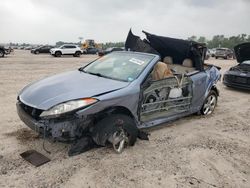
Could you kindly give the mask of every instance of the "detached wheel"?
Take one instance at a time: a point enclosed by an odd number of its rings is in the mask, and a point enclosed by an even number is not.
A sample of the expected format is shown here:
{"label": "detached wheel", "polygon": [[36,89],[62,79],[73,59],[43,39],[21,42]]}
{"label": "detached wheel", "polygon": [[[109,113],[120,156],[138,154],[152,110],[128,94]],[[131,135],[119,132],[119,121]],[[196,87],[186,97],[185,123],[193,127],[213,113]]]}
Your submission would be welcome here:
{"label": "detached wheel", "polygon": [[56,51],[58,52],[55,52],[55,57],[61,57],[62,53],[60,51]]}
{"label": "detached wheel", "polygon": [[126,115],[120,114],[112,114],[107,117],[99,121],[95,126],[93,131],[92,132],[92,137],[95,142],[97,145],[106,146],[111,144],[112,145],[115,152],[120,153],[124,150],[126,146],[132,146],[135,144],[138,134],[138,130],[133,120],[133,119]]}
{"label": "detached wheel", "polygon": [[4,57],[4,52],[0,50],[0,57]]}
{"label": "detached wheel", "polygon": [[215,108],[217,103],[217,99],[218,97],[215,91],[211,90],[206,99],[205,100],[205,101],[202,107],[200,112],[201,112],[202,115],[209,115],[213,112]]}

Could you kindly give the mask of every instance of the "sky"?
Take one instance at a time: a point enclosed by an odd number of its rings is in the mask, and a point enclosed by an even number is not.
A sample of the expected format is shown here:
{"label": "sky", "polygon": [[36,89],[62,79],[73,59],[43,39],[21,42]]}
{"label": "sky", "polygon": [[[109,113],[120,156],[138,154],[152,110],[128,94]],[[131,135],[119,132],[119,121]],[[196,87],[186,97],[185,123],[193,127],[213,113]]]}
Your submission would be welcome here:
{"label": "sky", "polygon": [[12,42],[42,44],[54,44],[58,41],[73,42],[78,42],[80,36],[84,39],[95,39],[96,42],[112,42],[125,41],[128,32],[131,27],[134,34],[144,37],[141,31],[144,30],[157,35],[186,39],[193,35],[200,36],[204,36],[209,39],[218,34],[222,34],[226,36],[237,35],[243,33],[250,34],[250,0],[151,0],[1,0],[0,13],[0,43],[7,43]]}

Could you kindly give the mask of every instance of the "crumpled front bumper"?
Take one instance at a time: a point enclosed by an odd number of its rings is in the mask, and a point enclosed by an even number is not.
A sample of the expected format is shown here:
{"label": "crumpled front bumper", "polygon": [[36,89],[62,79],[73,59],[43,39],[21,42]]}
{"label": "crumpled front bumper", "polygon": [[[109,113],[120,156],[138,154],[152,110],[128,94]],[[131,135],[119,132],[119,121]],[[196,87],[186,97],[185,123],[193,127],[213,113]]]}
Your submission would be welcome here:
{"label": "crumpled front bumper", "polygon": [[86,117],[77,117],[73,115],[70,117],[59,118],[49,119],[36,119],[26,112],[22,106],[22,103],[18,101],[16,105],[17,108],[17,112],[20,118],[27,126],[41,135],[41,136],[46,137],[50,137],[56,140],[61,141],[69,141],[74,140],[82,136],[83,134],[91,123],[91,119]]}

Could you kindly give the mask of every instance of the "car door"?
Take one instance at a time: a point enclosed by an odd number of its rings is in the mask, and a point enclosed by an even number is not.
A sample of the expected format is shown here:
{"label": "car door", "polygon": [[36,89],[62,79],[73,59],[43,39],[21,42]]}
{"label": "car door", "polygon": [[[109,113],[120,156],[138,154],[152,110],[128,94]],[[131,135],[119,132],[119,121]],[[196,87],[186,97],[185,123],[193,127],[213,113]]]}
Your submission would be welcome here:
{"label": "car door", "polygon": [[76,46],[72,45],[70,46],[68,47],[70,47],[69,50],[69,54],[74,54],[76,50]]}
{"label": "car door", "polygon": [[[141,87],[141,103],[139,112],[140,114],[140,121],[147,122],[158,119],[171,117],[176,116],[180,114],[186,113],[190,111],[192,96],[193,95],[192,88],[192,80],[187,76],[181,75],[177,75],[175,78],[175,76],[162,79],[162,80],[153,81],[149,77]],[[176,89],[182,92],[181,96],[175,97],[174,98],[173,94]],[[181,86],[180,83],[181,78],[182,80]]]}
{"label": "car door", "polygon": [[46,46],[42,46],[44,47],[41,47],[40,52],[41,53],[45,53],[46,49]]}

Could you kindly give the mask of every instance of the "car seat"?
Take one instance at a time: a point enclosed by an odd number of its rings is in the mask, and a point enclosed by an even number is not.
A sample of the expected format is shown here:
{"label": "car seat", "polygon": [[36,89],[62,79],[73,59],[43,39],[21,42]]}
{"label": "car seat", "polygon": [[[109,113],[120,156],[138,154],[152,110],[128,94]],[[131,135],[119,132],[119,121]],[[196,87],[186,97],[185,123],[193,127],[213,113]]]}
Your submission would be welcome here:
{"label": "car seat", "polygon": [[166,56],[163,60],[164,63],[169,64],[173,64],[173,58],[170,56]]}
{"label": "car seat", "polygon": [[158,62],[155,66],[153,70],[152,75],[153,80],[159,80],[164,79],[164,78],[173,76],[173,74],[166,64],[162,62]]}

